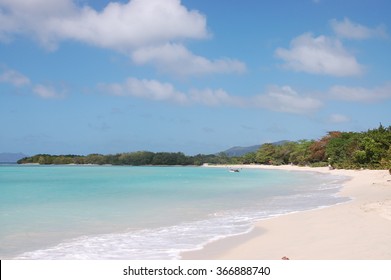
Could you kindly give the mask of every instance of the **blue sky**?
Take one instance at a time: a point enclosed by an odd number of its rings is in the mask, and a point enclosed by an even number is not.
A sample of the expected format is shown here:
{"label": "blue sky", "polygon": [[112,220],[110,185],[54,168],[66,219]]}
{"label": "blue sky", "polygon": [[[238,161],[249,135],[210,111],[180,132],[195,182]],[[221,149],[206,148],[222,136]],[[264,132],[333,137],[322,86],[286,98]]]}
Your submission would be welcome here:
{"label": "blue sky", "polygon": [[134,0],[130,1],[48,0],[0,0],[0,152],[22,152],[30,155],[40,153],[63,154],[116,153],[142,150],[180,152],[190,154],[219,152],[233,146],[246,146],[281,140],[318,139],[331,130],[362,131],[391,123],[391,54],[390,18],[391,2],[386,0],[363,0],[359,1],[331,0],[270,1],[246,0],[241,1],[225,0]]}

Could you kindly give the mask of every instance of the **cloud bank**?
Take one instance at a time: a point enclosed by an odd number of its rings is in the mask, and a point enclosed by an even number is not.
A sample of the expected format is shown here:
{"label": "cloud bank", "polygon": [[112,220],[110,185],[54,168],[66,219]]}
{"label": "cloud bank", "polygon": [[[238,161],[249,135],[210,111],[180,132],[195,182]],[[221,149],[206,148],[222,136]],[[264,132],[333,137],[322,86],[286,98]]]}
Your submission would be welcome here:
{"label": "cloud bank", "polygon": [[363,67],[356,60],[354,56],[347,51],[339,40],[325,36],[314,37],[311,33],[305,33],[293,39],[290,44],[290,49],[278,48],[275,52],[277,57],[285,61],[282,67],[299,72],[305,72],[313,74],[319,74],[343,77],[344,76],[355,76],[363,73]]}
{"label": "cloud bank", "polygon": [[311,113],[319,109],[322,105],[321,101],[311,97],[300,94],[289,86],[284,86],[280,87],[276,86],[271,86],[265,94],[257,95],[259,96],[254,97],[254,103],[256,107],[265,108],[274,111],[287,113],[302,114],[306,114]]}
{"label": "cloud bank", "polygon": [[246,68],[245,64],[237,60],[229,59],[220,59],[212,61],[200,56],[195,55],[192,53],[181,44],[168,44],[143,48],[132,52],[132,60],[138,64],[155,64],[160,71],[165,72],[173,73],[179,76],[197,75],[209,73],[228,73],[232,72],[241,73],[245,72]]}
{"label": "cloud bank", "polygon": [[192,89],[187,92],[183,92],[175,89],[173,85],[169,83],[164,83],[154,80],[138,79],[131,77],[122,83],[102,84],[98,86],[100,90],[111,95],[120,96],[128,96],[157,101],[163,101],[183,105],[225,106],[240,108],[257,108],[280,112],[298,114],[307,114],[312,113],[317,110],[322,106],[322,102],[317,99],[299,93],[288,86],[272,86],[264,93],[248,97],[244,97],[230,94],[222,89]]}
{"label": "cloud bank", "polygon": [[43,99],[61,99],[65,97],[66,96],[65,91],[60,91],[54,87],[40,84],[37,84],[37,85],[33,87],[33,92],[38,96]]}
{"label": "cloud bank", "polygon": [[72,40],[103,48],[110,49],[129,55],[138,64],[150,64],[155,65],[162,71],[183,75],[238,72],[242,72],[245,68],[244,64],[238,61],[229,59],[210,60],[192,53],[183,45],[183,40],[194,39],[204,39],[210,37],[207,27],[205,16],[194,10],[189,10],[181,4],[180,0],[132,0],[126,3],[110,2],[102,11],[98,11],[88,6],[78,6],[73,0],[32,0],[28,1],[18,0],[0,0],[0,40],[11,40],[14,35],[21,35],[31,37],[49,50],[55,50],[62,41]]}
{"label": "cloud bank", "polygon": [[33,84],[29,78],[21,73],[12,69],[5,69],[0,75],[0,83],[5,83],[10,84],[18,88],[26,88],[32,91],[34,94],[43,99],[57,99],[62,98],[66,96],[65,90],[60,91],[54,87],[41,84]]}
{"label": "cloud bank", "polygon": [[347,17],[343,21],[339,21],[335,19],[330,20],[330,24],[337,36],[342,38],[360,40],[372,38],[385,38],[388,36],[386,31],[386,27],[384,25],[380,25],[375,28],[369,28],[360,24],[352,22]]}
{"label": "cloud bank", "polygon": [[334,98],[340,100],[356,102],[361,102],[365,103],[370,102],[376,102],[387,99],[391,99],[391,83],[389,82],[381,86],[372,88],[358,87],[351,87],[338,85],[334,86],[329,90],[329,94]]}
{"label": "cloud bank", "polygon": [[127,79],[124,83],[103,84],[99,85],[100,89],[109,93],[110,94],[118,96],[130,96],[152,100],[157,101],[167,101],[175,103],[184,104],[188,102],[186,95],[176,90],[172,84],[168,83],[162,83],[156,80],[138,79],[132,77]]}
{"label": "cloud bank", "polygon": [[33,37],[45,46],[54,49],[60,41],[71,39],[102,47],[125,51],[136,47],[165,42],[177,39],[198,39],[207,37],[205,17],[196,11],[189,11],[177,0],[133,0],[124,4],[111,1],[102,11],[97,11],[88,6],[79,7],[71,0],[32,0],[28,1],[18,0],[0,0],[0,7],[2,7],[0,14],[0,32],[5,36],[13,34],[25,34]]}
{"label": "cloud bank", "polygon": [[0,83],[8,83],[18,87],[26,86],[30,84],[30,79],[22,74],[14,70],[6,69],[8,70],[3,71],[3,73],[0,73]]}

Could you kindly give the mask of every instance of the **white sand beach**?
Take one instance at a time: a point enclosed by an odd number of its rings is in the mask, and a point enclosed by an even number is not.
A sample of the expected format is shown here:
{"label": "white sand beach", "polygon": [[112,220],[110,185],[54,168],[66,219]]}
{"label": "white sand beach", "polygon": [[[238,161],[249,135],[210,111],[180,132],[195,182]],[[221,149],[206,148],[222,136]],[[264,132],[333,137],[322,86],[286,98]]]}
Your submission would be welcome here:
{"label": "white sand beach", "polygon": [[323,172],[338,175],[349,176],[350,180],[344,183],[339,195],[353,198],[350,202],[325,208],[290,214],[269,219],[258,222],[251,233],[219,240],[209,244],[202,250],[183,253],[182,259],[254,259],[277,260],[285,256],[292,260],[391,260],[391,176],[387,170],[330,170],[326,168],[314,168],[290,166],[269,166],[247,165],[234,168],[259,168]]}

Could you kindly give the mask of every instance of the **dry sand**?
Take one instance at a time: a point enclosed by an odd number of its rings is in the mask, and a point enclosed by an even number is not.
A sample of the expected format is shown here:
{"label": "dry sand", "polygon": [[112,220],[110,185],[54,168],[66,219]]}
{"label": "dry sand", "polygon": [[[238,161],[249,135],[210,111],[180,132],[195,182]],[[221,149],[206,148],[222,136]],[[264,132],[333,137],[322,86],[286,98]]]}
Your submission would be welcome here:
{"label": "dry sand", "polygon": [[[328,168],[312,168],[289,166],[246,166],[246,168],[259,168],[312,171],[348,176],[350,180],[346,182],[340,192],[340,196],[351,197],[352,201],[326,208],[290,214],[269,219],[258,222],[252,232],[239,236],[227,238],[208,244],[203,250],[188,252],[182,254],[183,259],[253,259],[276,260],[286,256],[290,259],[299,260],[381,260],[391,260],[391,176],[387,170],[328,170]],[[243,169],[243,166],[236,166]]]}

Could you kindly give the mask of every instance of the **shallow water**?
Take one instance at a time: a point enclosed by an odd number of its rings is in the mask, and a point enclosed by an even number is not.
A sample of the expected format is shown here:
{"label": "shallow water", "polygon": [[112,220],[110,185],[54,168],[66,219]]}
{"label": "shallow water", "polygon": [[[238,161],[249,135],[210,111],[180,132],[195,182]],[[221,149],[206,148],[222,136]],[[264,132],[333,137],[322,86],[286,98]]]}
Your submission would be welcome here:
{"label": "shallow water", "polygon": [[238,173],[231,173],[223,168],[179,167],[76,166],[2,166],[0,170],[0,258],[9,258],[25,259],[177,259],[181,251],[200,248],[208,242],[224,237],[248,232],[256,221],[273,216],[297,211],[301,211],[343,202],[347,200],[336,195],[344,178],[316,173],[245,169]]}

